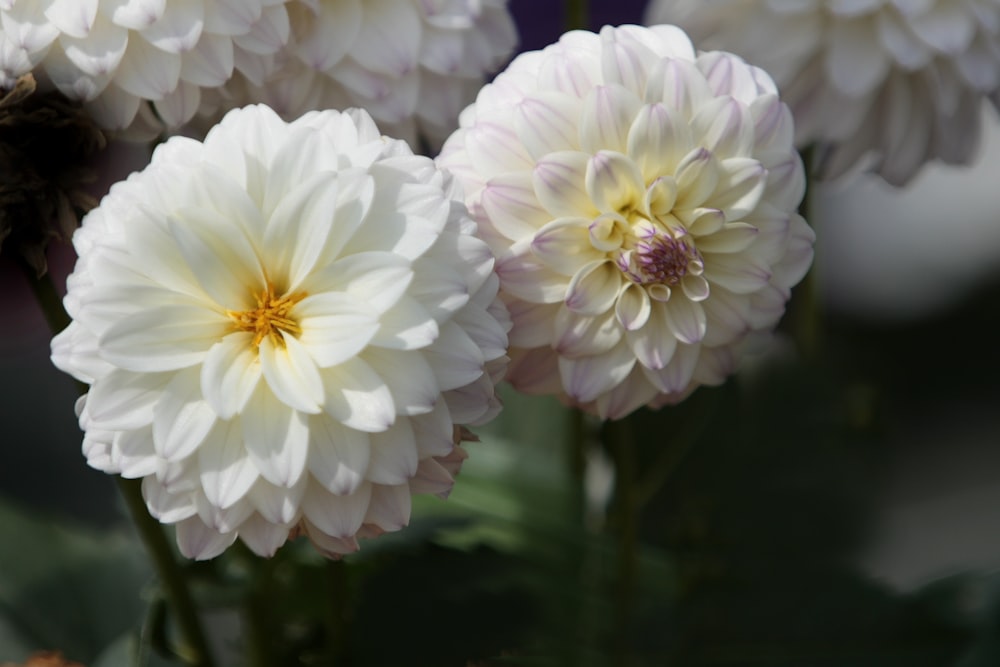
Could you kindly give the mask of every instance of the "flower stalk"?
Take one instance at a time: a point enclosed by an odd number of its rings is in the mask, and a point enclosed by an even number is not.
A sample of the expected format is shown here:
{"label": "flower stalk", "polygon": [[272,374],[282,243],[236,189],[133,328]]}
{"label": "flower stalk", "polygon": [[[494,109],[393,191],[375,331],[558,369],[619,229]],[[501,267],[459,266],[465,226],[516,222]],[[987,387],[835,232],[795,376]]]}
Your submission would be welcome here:
{"label": "flower stalk", "polygon": [[609,422],[606,431],[607,443],[612,454],[615,467],[615,493],[614,504],[618,538],[618,579],[616,589],[616,665],[629,665],[629,641],[632,634],[632,613],[634,604],[638,559],[638,525],[640,506],[637,482],[637,462],[631,419],[627,418],[616,422]]}
{"label": "flower stalk", "polygon": [[[183,573],[176,560],[160,525],[147,511],[142,494],[140,480],[117,478],[118,488],[127,506],[134,525],[153,562],[169,604],[173,611],[183,639],[182,657],[193,667],[213,667],[214,663],[198,618],[195,605]],[[21,262],[24,274],[52,332],[56,333],[68,326],[70,319],[63,306],[57,290],[49,272],[38,278],[33,268],[26,263]],[[82,391],[86,389],[85,385],[78,384]]]}
{"label": "flower stalk", "polygon": [[589,25],[589,0],[567,0],[566,7],[566,20],[567,30],[583,29],[587,29]]}
{"label": "flower stalk", "polygon": [[169,543],[159,523],[148,514],[142,495],[140,481],[118,477],[117,481],[120,492],[127,505],[134,524],[153,562],[169,604],[172,609],[183,639],[183,644],[179,654],[193,667],[213,667],[214,663],[198,618],[197,611],[183,572],[175,559]]}

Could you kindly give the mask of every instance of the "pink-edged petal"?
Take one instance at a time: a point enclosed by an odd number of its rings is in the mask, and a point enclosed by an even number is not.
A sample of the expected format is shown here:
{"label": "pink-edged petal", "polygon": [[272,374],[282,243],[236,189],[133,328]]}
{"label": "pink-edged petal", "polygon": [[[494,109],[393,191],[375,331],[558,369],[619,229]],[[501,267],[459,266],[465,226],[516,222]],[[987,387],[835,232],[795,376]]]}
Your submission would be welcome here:
{"label": "pink-edged petal", "polygon": [[625,152],[627,148],[627,139],[629,130],[642,104],[640,98],[632,91],[618,84],[597,85],[588,95],[583,104],[579,128],[579,140],[584,153],[593,154],[601,150]]}
{"label": "pink-edged petal", "polygon": [[511,241],[531,235],[552,218],[551,214],[543,208],[536,197],[532,180],[532,173],[528,171],[519,171],[493,177],[487,183],[480,196],[480,203],[494,229]]}
{"label": "pink-edged petal", "polygon": [[629,129],[627,140],[627,153],[637,165],[646,182],[666,174],[673,174],[678,163],[695,145],[689,123],[675,111],[660,103],[642,105]]}
{"label": "pink-edged petal", "polygon": [[555,319],[553,347],[560,355],[570,358],[578,358],[606,353],[622,339],[622,332],[613,314],[609,312],[596,317],[580,315],[564,307],[560,309]]}
{"label": "pink-edged petal", "polygon": [[669,363],[677,348],[677,338],[668,325],[665,313],[665,304],[656,303],[651,310],[649,319],[641,329],[626,332],[626,338],[629,346],[641,365],[646,368],[653,369],[662,369]]}
{"label": "pink-edged petal", "polygon": [[568,359],[560,356],[558,364],[560,376],[566,393],[574,399],[584,403],[592,401],[605,392],[609,391],[626,378],[637,360],[627,345],[620,344],[604,354],[578,359]]}
{"label": "pink-edged petal", "polygon": [[627,284],[625,289],[621,291],[615,304],[615,315],[618,322],[625,330],[632,331],[641,329],[649,319],[651,311],[651,305],[649,297],[645,289],[635,284]]}
{"label": "pink-edged petal", "polygon": [[564,276],[572,277],[587,264],[601,259],[603,255],[592,246],[589,233],[590,220],[585,218],[557,218],[544,226],[534,235],[531,244],[532,253],[549,268]]}
{"label": "pink-edged petal", "polygon": [[590,263],[581,268],[571,280],[567,289],[565,303],[568,308],[581,314],[590,315],[597,315],[605,312],[614,305],[622,286],[621,273],[610,260],[602,259]]}
{"label": "pink-edged petal", "polygon": [[547,155],[535,165],[532,178],[535,193],[542,206],[554,217],[594,217],[599,213],[586,190],[586,177],[590,155],[582,152],[564,151]]}
{"label": "pink-edged petal", "polygon": [[667,323],[674,334],[681,343],[693,344],[703,340],[707,327],[707,320],[704,310],[699,303],[691,301],[678,295],[678,298],[673,298],[667,303],[662,305]]}

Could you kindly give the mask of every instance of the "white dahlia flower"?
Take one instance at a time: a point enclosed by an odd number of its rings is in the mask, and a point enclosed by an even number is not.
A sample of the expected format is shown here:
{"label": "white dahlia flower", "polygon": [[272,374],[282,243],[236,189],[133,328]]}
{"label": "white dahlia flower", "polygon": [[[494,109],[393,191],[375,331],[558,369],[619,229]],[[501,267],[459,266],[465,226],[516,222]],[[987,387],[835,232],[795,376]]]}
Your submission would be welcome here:
{"label": "white dahlia flower", "polygon": [[995,105],[1000,87],[1000,0],[653,0],[646,13],[647,23],[673,23],[687,30],[700,48],[723,49],[736,53],[771,73],[795,119],[797,145],[819,144],[818,175],[834,179],[859,164],[872,169],[893,185],[905,185],[928,160],[939,160],[951,164],[969,164],[979,144],[981,106],[985,95],[992,95]]}
{"label": "white dahlia flower", "polygon": [[735,367],[749,333],[771,329],[783,313],[790,287],[802,278],[812,259],[813,233],[796,211],[804,190],[804,171],[792,141],[792,120],[767,74],[724,52],[696,54],[684,32],[670,26],[624,26],[595,33],[571,32],[543,51],[522,54],[462,113],[460,129],[447,141],[438,162],[462,180],[470,209],[496,254],[502,290],[513,320],[510,381],[528,393],[553,393],[605,418],[619,418],[641,406],[676,401],[700,384],[720,384]]}
{"label": "white dahlia flower", "polygon": [[275,52],[288,40],[289,20],[282,0],[0,0],[0,88],[9,89],[19,75],[32,71],[42,86],[53,86],[72,100],[82,101],[102,128],[110,130],[132,129],[139,137],[154,134],[164,128],[175,128],[190,120],[200,105],[201,91],[224,84],[252,53],[256,58]]}
{"label": "white dahlia flower", "polygon": [[486,74],[498,69],[511,54],[518,37],[505,0],[293,0],[288,6],[292,29],[289,46],[278,54],[248,58],[243,72],[224,88],[207,97],[201,113],[210,121],[225,109],[251,102],[266,102],[287,120],[313,109],[355,106],[368,110],[384,132],[415,145],[420,136],[436,147],[455,129],[460,110],[473,100]]}
{"label": "white dahlia flower", "polygon": [[64,302],[74,322],[52,342],[54,364],[91,387],[77,406],[88,464],[106,472],[140,479],[149,511],[163,523],[175,524],[180,551],[199,560],[217,555],[239,537],[256,553],[268,556],[293,535],[304,534],[326,555],[356,550],[356,537],[400,529],[409,521],[411,493],[447,494],[464,454],[456,445],[457,424],[482,424],[500,409],[494,390],[505,365],[507,314],[499,299],[491,252],[479,239],[450,179],[427,158],[413,155],[402,141],[384,139],[365,112],[313,112],[288,125],[265,106],[231,111],[202,143],[176,136],[158,147],[147,169],[116,185],[73,238],[79,257]]}

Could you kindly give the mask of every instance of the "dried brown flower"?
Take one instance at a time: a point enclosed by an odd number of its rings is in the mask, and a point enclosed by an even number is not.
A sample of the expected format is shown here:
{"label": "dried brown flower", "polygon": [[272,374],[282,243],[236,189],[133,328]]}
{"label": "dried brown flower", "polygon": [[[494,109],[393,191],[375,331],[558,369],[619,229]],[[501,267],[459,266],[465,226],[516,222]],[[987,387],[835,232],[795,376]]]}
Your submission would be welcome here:
{"label": "dried brown flower", "polygon": [[80,216],[96,205],[96,198],[85,190],[85,185],[95,180],[96,174],[88,167],[92,157],[106,145],[106,138],[78,103],[72,102],[59,93],[38,91],[31,73],[21,76],[10,91],[0,91],[0,250],[16,251],[39,277],[46,272],[45,249],[52,238],[68,240],[77,226]]}

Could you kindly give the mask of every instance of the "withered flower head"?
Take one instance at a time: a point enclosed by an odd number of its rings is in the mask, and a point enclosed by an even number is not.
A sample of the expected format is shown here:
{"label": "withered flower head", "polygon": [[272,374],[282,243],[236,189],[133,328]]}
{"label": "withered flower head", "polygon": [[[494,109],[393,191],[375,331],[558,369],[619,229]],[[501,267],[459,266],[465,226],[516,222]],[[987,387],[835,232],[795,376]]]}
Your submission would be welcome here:
{"label": "withered flower head", "polygon": [[89,166],[92,157],[106,145],[105,136],[84,111],[79,103],[71,102],[59,92],[37,92],[34,77],[30,73],[19,77],[12,89],[0,92],[0,250],[18,252],[39,277],[47,270],[45,251],[49,241],[54,238],[68,240],[78,223],[79,217],[95,206],[97,200],[83,188],[96,178]]}

